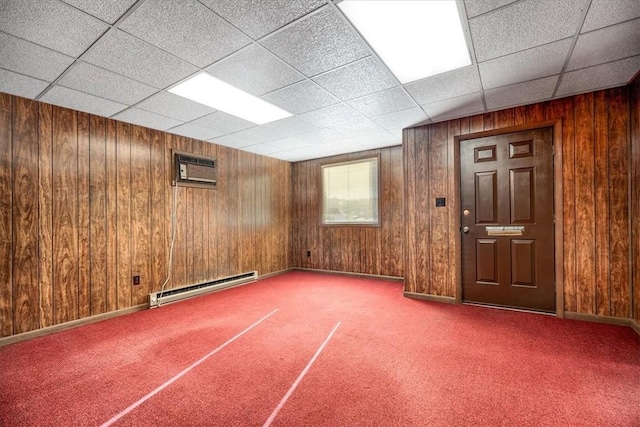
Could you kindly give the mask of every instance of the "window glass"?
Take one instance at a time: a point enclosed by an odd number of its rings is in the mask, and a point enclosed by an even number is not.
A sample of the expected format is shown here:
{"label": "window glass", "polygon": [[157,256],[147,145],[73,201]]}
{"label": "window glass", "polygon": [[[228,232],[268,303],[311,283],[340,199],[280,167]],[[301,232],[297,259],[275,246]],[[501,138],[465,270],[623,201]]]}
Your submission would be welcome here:
{"label": "window glass", "polygon": [[350,224],[379,225],[378,190],[378,157],[354,161],[322,165],[322,224]]}

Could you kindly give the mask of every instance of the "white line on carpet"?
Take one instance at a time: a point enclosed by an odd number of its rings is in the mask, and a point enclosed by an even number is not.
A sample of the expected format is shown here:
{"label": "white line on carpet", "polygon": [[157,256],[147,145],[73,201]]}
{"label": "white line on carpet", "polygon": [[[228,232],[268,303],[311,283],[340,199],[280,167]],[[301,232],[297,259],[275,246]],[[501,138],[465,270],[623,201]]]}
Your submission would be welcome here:
{"label": "white line on carpet", "polygon": [[161,385],[131,405],[101,425],[101,427],[108,427],[135,409],[143,403],[173,383],[191,370],[199,365],[207,359],[234,341],[278,311],[277,307],[276,309],[260,319],[221,345],[207,354]]}
{"label": "white line on carpet", "polygon": [[341,322],[338,322],[321,345],[293,384],[289,389],[280,402],[266,421],[263,425],[263,427],[269,427],[281,409],[287,401],[310,368],[334,334],[339,326],[340,326]]}

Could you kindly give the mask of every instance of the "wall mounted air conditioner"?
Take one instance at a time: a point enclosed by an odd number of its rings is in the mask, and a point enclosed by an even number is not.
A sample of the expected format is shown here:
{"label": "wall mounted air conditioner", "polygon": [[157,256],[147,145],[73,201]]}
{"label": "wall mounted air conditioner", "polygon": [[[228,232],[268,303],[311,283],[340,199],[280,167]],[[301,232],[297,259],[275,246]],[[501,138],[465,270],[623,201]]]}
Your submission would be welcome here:
{"label": "wall mounted air conditioner", "polygon": [[173,151],[174,171],[174,184],[180,186],[188,186],[210,188],[216,188],[217,182],[217,159],[183,152]]}

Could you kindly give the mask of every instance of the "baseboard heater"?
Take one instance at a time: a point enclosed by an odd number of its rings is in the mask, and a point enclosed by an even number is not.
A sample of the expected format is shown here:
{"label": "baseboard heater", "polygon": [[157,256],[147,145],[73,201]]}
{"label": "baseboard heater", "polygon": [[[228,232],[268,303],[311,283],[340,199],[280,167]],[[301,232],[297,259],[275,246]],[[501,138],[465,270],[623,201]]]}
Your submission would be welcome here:
{"label": "baseboard heater", "polygon": [[252,272],[244,273],[237,275],[220,278],[212,281],[170,289],[163,292],[161,291],[150,293],[148,300],[149,308],[159,307],[160,305],[185,299],[211,292],[243,284],[257,280],[258,276],[257,270]]}

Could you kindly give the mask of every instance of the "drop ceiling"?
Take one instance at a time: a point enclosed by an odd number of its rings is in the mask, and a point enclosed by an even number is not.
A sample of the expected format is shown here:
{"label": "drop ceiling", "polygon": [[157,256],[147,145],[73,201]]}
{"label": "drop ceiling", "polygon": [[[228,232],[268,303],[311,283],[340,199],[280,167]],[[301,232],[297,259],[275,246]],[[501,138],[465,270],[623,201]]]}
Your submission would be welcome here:
{"label": "drop ceiling", "polygon": [[[0,91],[289,161],[296,161],[401,144],[401,129],[417,124],[429,123],[626,84],[640,70],[640,0],[465,0],[458,3],[473,65],[401,85],[331,0],[63,0],[5,0],[0,3]],[[203,70],[216,77],[295,114],[291,117],[260,126],[169,93],[168,88]]]}

